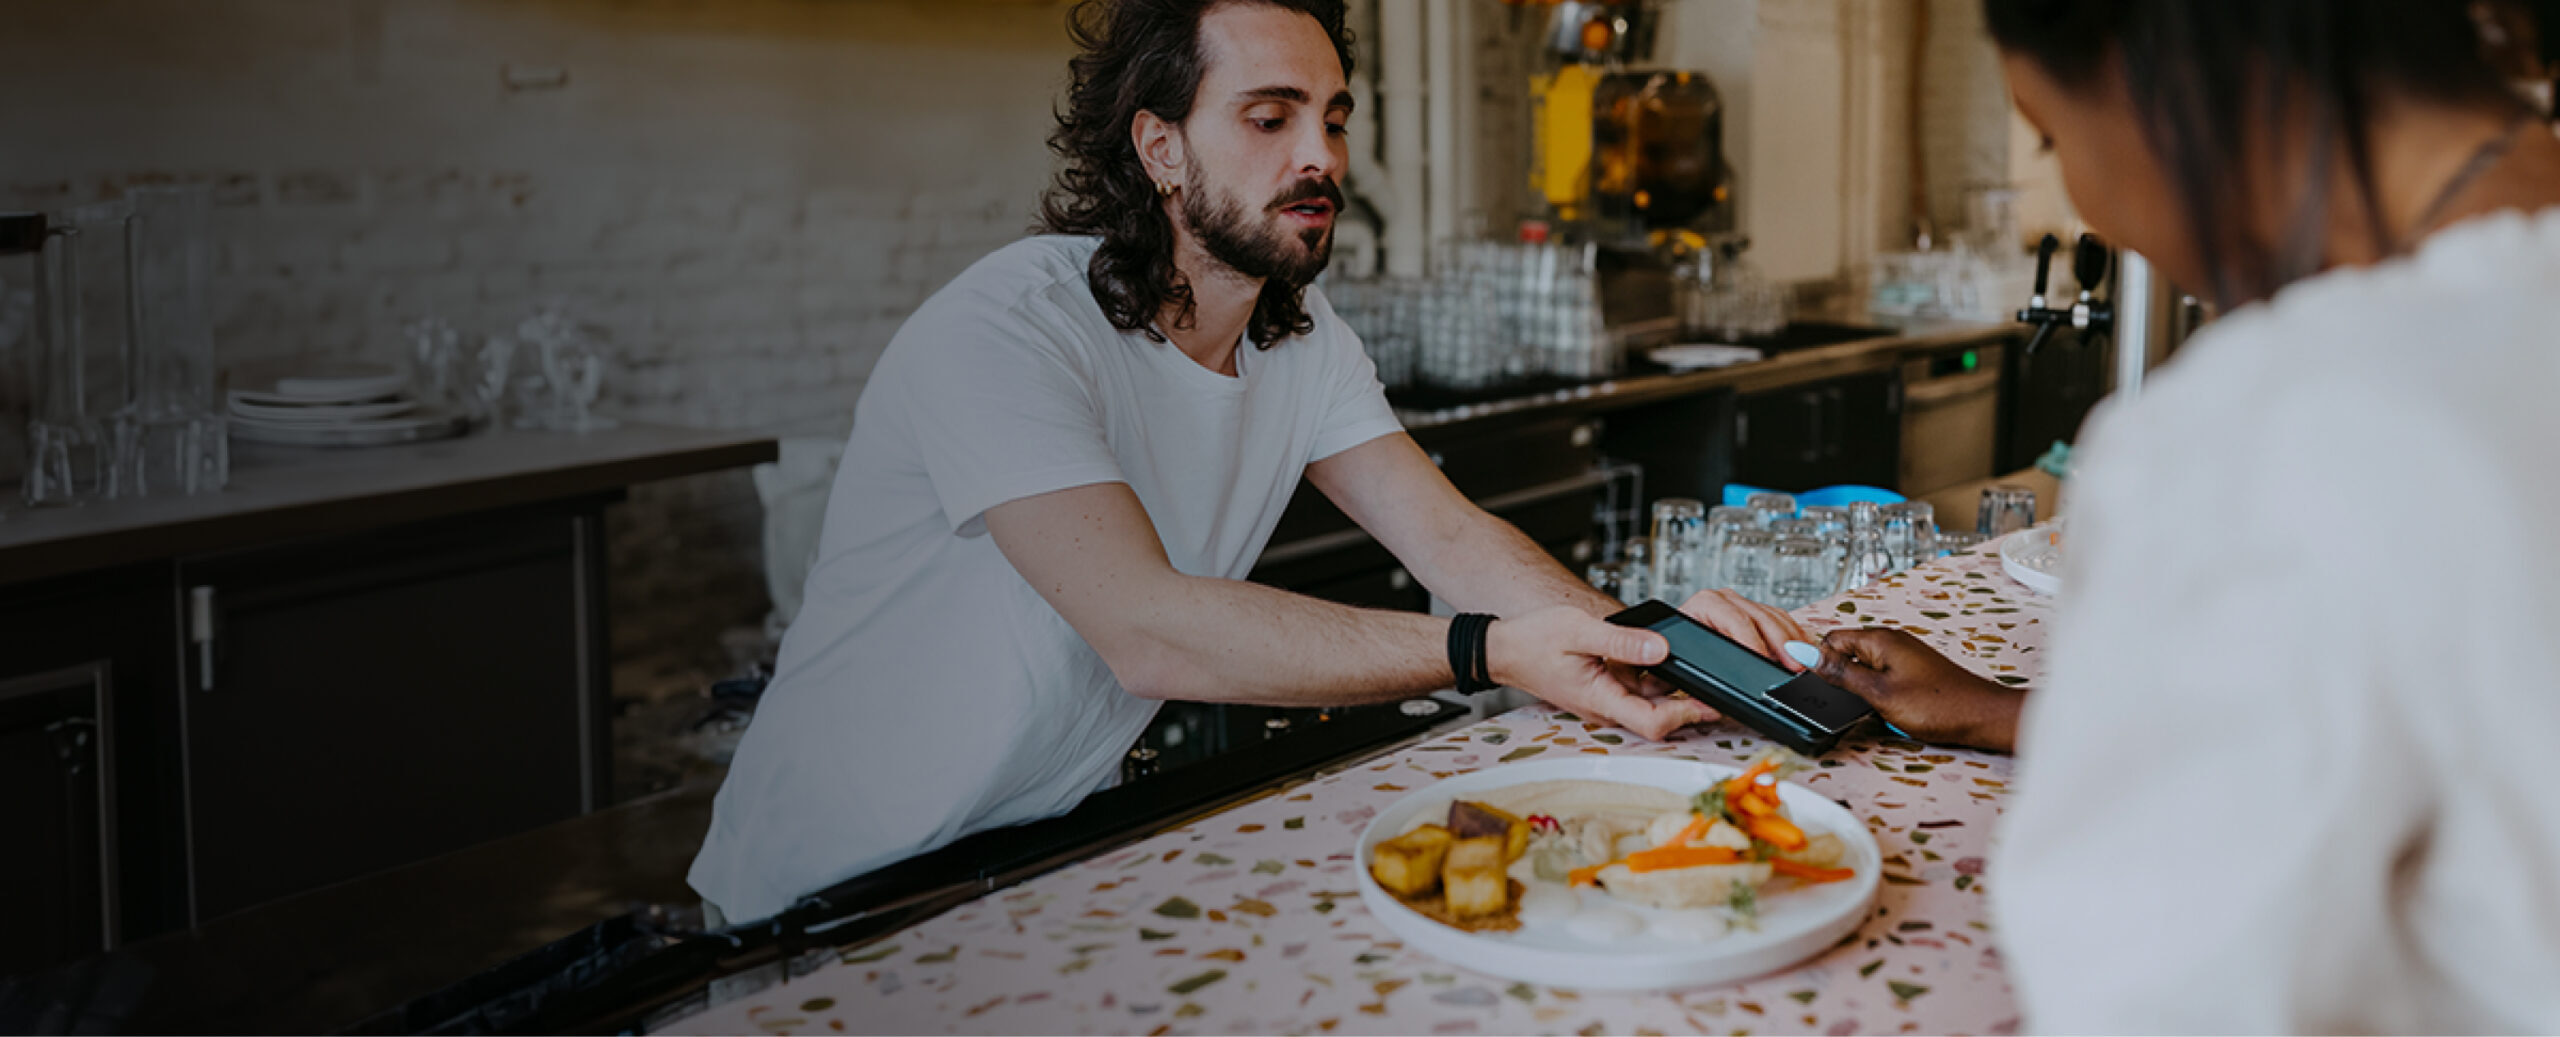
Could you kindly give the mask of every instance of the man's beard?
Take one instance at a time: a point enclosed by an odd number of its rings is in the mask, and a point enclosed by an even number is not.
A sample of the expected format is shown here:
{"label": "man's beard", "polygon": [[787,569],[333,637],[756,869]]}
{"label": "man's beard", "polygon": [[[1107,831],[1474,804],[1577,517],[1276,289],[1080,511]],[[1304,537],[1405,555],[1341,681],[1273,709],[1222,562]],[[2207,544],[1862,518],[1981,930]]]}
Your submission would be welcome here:
{"label": "man's beard", "polygon": [[1320,198],[1331,201],[1338,221],[1342,204],[1339,189],[1329,180],[1301,180],[1262,210],[1260,223],[1254,222],[1231,195],[1212,191],[1196,160],[1190,164],[1188,181],[1195,188],[1185,192],[1181,201],[1182,216],[1209,256],[1242,276],[1281,284],[1294,290],[1312,281],[1328,265],[1332,240],[1332,226],[1297,231],[1297,248],[1274,224],[1282,207]]}

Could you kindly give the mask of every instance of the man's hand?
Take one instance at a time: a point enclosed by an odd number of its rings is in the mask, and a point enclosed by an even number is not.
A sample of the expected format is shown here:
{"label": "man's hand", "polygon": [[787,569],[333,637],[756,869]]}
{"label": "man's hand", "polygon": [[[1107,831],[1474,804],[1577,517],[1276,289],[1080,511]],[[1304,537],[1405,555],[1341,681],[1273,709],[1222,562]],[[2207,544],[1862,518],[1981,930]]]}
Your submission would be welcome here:
{"label": "man's hand", "polygon": [[1611,624],[1571,605],[1557,605],[1493,623],[1488,632],[1488,663],[1495,681],[1528,692],[1552,704],[1590,718],[1614,723],[1649,740],[1662,740],[1681,727],[1715,720],[1718,715],[1704,704],[1681,694],[1647,695],[1620,677],[1611,666],[1642,667],[1658,664],[1667,656],[1668,644],[1658,633]]}
{"label": "man's hand", "polygon": [[1907,633],[1889,629],[1835,630],[1824,639],[1815,672],[1831,684],[1860,696],[1896,727],[1921,741],[2011,752],[2026,693],[1976,676]]}

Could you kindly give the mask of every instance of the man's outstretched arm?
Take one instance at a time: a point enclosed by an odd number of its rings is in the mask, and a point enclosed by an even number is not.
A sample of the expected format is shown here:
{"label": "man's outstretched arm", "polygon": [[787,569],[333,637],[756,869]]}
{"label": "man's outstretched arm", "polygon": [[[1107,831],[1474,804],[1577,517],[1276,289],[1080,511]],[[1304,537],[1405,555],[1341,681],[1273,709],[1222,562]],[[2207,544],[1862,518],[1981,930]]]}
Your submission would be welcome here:
{"label": "man's outstretched arm", "polygon": [[[1100,654],[1126,690],[1145,697],[1287,705],[1350,704],[1396,700],[1452,685],[1446,651],[1449,620],[1411,613],[1351,608],[1245,582],[1184,575],[1172,567],[1143,507],[1125,483],[1097,483],[1011,501],[987,510],[985,525],[1010,563]],[[1643,666],[1660,660],[1666,648],[1658,634],[1608,625],[1578,607],[1555,607],[1510,614],[1488,631],[1488,659],[1495,680],[1657,738],[1700,718],[1704,708],[1688,701],[1636,696],[1610,672],[1607,661]]]}
{"label": "man's outstretched arm", "polygon": [[[1309,465],[1308,478],[1348,515],[1379,540],[1434,594],[1460,609],[1508,616],[1566,604],[1602,618],[1624,607],[1571,572],[1511,524],[1483,510],[1460,494],[1410,437],[1401,433],[1381,437]],[[1708,591],[1676,605],[1743,644],[1798,670],[1777,652],[1786,640],[1805,640],[1807,635],[1781,612],[1746,607],[1740,598]]]}

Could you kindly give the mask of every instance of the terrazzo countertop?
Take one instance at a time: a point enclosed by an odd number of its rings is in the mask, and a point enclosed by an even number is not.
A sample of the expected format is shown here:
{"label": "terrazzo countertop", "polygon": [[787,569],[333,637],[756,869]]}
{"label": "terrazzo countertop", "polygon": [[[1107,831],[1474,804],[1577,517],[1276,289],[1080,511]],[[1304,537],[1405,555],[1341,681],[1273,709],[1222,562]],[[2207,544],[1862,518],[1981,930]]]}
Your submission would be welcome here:
{"label": "terrazzo countertop", "polygon": [[[1847,743],[1796,780],[1843,803],[1867,823],[1884,853],[1884,883],[1874,915],[1846,941],[1794,968],[1738,984],[1644,993],[1589,993],[1497,980],[1406,947],[1361,905],[1354,851],[1361,829],[1381,808],[1439,779],[1494,765],[1571,753],[1658,755],[1740,765],[1765,742],[1730,723],[1690,730],[1660,744],[1542,705],[1531,705],[1205,818],[1102,857],[1074,864],[843,953],[817,970],[670,1025],[682,1033],[1824,1033],[1999,1033],[2017,1028],[2017,1008],[1990,930],[1983,862],[2012,777],[2010,758],[1885,738]],[[2004,576],[1991,551],[1949,557],[1797,613],[1811,627],[1900,626],[1990,679],[2021,685],[2036,674],[2052,605]]]}

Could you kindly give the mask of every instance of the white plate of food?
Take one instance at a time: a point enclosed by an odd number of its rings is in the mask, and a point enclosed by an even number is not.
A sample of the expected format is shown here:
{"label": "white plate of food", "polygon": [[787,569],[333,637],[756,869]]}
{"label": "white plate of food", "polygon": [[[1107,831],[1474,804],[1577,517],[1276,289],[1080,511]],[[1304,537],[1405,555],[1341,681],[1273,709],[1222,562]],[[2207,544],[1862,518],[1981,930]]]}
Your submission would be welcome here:
{"label": "white plate of food", "polygon": [[2048,596],[2058,595],[2062,586],[2061,571],[2063,560],[2063,529],[2060,522],[2013,532],[2001,541],[1999,553],[2004,573],[2036,593]]}
{"label": "white plate of food", "polygon": [[1791,757],[1756,761],[1751,770],[1670,758],[1588,756],[1497,767],[1452,778],[1406,796],[1373,819],[1359,839],[1360,893],[1367,908],[1410,945],[1456,965],[1511,980],[1587,990],[1651,990],[1730,982],[1781,970],[1824,952],[1866,921],[1880,886],[1881,852],[1864,824],[1846,808],[1806,788],[1776,779]]}

